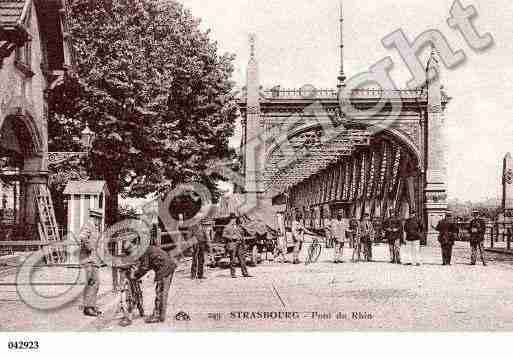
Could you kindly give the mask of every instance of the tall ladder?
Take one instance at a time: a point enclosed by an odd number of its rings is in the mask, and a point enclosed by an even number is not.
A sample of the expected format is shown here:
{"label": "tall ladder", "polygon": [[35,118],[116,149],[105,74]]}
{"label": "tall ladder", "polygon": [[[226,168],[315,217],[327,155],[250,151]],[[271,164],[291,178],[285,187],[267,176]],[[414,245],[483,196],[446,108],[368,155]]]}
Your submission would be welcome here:
{"label": "tall ladder", "polygon": [[[35,200],[39,215],[39,219],[38,228],[41,241],[50,242],[59,242],[60,239],[57,222],[55,217],[55,213],[49,189],[45,184],[41,184],[36,189],[36,193]],[[48,264],[64,263],[65,257],[62,248],[51,246],[45,246],[45,259]]]}

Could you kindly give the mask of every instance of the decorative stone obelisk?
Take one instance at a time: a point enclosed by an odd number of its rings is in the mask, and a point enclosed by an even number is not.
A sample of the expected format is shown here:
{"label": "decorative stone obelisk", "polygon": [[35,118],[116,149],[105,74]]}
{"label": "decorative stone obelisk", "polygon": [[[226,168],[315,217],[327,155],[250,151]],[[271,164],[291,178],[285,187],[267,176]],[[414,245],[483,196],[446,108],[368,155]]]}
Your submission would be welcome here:
{"label": "decorative stone obelisk", "polygon": [[259,74],[255,48],[256,44],[256,36],[251,33],[249,37],[250,51],[250,56],[247,71],[247,101],[246,134],[245,153],[246,151],[245,162],[245,192],[259,192],[260,190],[258,181],[259,175],[257,148],[258,144],[256,139],[260,130],[260,114],[259,91],[260,86],[259,81]]}
{"label": "decorative stone obelisk", "polygon": [[427,64],[427,117],[427,122],[426,124],[428,132],[427,145],[427,162],[426,171],[425,204],[427,224],[427,241],[433,243],[437,238],[438,232],[432,228],[436,226],[439,220],[443,218],[447,208],[447,171],[445,151],[446,151],[446,130],[444,120],[444,110],[442,104],[442,95],[440,63],[435,49],[433,48]]}
{"label": "decorative stone obelisk", "polygon": [[252,209],[257,207],[261,207],[265,191],[263,182],[265,154],[265,139],[266,135],[261,121],[260,102],[260,87],[258,63],[256,53],[256,37],[253,33],[249,35],[250,54],[247,72],[246,98],[247,104],[247,113],[243,125],[245,128],[245,132],[243,141],[245,186],[244,187],[246,207]]}
{"label": "decorative stone obelisk", "polygon": [[503,188],[502,197],[502,210],[504,215],[510,218],[513,213],[513,159],[509,151],[505,156],[503,162],[503,173],[502,184]]}

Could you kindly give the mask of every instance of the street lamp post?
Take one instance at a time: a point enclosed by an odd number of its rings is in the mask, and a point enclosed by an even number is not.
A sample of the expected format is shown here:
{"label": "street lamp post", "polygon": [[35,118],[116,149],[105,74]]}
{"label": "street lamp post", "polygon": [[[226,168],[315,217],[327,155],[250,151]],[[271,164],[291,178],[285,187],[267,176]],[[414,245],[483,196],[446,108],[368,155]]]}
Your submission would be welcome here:
{"label": "street lamp post", "polygon": [[83,131],[82,129],[81,135],[80,142],[82,146],[86,151],[76,152],[48,152],[48,165],[54,165],[59,164],[65,162],[74,158],[80,158],[88,156],[92,148],[96,135],[89,127],[87,124]]}

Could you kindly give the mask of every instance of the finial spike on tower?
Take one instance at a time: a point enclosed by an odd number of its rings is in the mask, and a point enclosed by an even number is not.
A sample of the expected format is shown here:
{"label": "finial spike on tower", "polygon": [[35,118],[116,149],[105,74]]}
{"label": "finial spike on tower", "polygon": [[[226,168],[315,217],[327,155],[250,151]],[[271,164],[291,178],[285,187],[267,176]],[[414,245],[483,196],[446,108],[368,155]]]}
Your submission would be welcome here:
{"label": "finial spike on tower", "polygon": [[339,82],[339,87],[344,86],[345,84],[346,77],[344,71],[344,46],[343,25],[343,0],[339,0],[340,16],[340,20],[339,18],[340,24],[339,34],[340,38],[340,70],[338,78]]}
{"label": "finial spike on tower", "polygon": [[256,57],[256,53],[255,49],[256,45],[256,36],[254,33],[250,33],[252,34],[249,34],[250,53],[250,58],[254,58]]}

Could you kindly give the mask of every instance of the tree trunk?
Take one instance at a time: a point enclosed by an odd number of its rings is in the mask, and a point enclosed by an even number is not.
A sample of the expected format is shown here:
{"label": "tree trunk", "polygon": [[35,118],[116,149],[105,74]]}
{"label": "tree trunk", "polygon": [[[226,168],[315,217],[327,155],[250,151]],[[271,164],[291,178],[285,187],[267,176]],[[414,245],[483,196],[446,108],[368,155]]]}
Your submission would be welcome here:
{"label": "tree trunk", "polygon": [[106,225],[110,226],[118,221],[118,217],[119,211],[118,206],[119,184],[118,176],[111,175],[111,176],[105,178],[107,183],[109,192],[109,196],[106,201]]}

